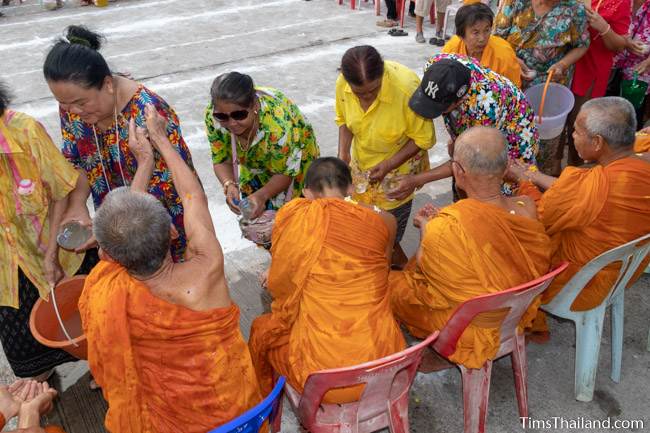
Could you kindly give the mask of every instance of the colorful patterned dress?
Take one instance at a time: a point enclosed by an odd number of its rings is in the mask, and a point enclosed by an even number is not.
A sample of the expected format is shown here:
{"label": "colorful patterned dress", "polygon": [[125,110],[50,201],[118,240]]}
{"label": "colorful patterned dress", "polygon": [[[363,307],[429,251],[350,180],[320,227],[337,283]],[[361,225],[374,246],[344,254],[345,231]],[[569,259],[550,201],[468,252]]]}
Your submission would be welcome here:
{"label": "colorful patterned dress", "polygon": [[[573,0],[560,0],[555,7],[541,17],[536,16],[532,6],[532,0],[504,0],[499,13],[495,19],[494,34],[503,38],[511,44],[517,55],[530,68],[537,72],[537,76],[531,81],[524,81],[521,87],[526,88],[546,81],[548,69],[563,58],[571,49],[581,47],[588,47],[590,42],[587,19],[584,5],[581,1]],[[569,85],[571,78],[571,72],[564,76],[562,84]]]}
{"label": "colorful patterned dress", "polygon": [[[294,103],[278,90],[265,87],[255,87],[260,104],[259,117],[259,131],[246,151],[238,143],[236,148],[239,167],[239,178],[240,190],[243,197],[250,195],[268,183],[272,176],[280,174],[293,178],[292,188],[292,197],[300,197],[304,184],[304,177],[309,166],[314,159],[318,158],[320,153],[312,127]],[[213,118],[213,106],[211,102],[206,109],[205,121],[208,139],[211,144],[212,164],[220,164],[232,159],[232,135]],[[277,210],[287,201],[286,192],[281,192],[266,203],[266,210]]]}
{"label": "colorful patterned dress", "polygon": [[[646,0],[638,9],[632,20],[629,31],[630,36],[646,45],[650,46],[650,0]],[[623,79],[628,80],[635,78],[633,68],[647,58],[647,56],[639,56],[626,50],[615,56],[615,67],[622,70]],[[650,83],[650,70],[644,73],[639,75],[638,79]],[[650,85],[646,93],[650,93]]]}
{"label": "colorful patterned dress", "polygon": [[[63,154],[75,167],[85,171],[91,188],[95,208],[99,208],[107,193],[116,188],[130,185],[137,169],[137,163],[128,146],[128,131],[130,118],[135,117],[136,125],[145,125],[144,109],[147,104],[151,104],[168,120],[167,129],[169,140],[193,171],[190,151],[183,140],[178,117],[172,108],[159,96],[145,87],[141,85],[123,109],[117,113],[117,126],[113,123],[106,131],[96,130],[97,142],[95,139],[94,126],[81,120],[79,116],[61,109],[60,113],[63,142]],[[155,165],[148,191],[158,198],[168,211],[179,234],[178,238],[172,241],[171,251],[174,261],[182,260],[186,246],[186,240],[183,222],[183,209],[181,201],[171,179],[171,174],[164,160],[155,152]],[[117,131],[120,139],[115,139]]]}
{"label": "colorful patterned dress", "polygon": [[[464,131],[475,126],[488,126],[498,128],[507,138],[509,159],[518,160],[530,165],[535,165],[539,141],[539,136],[534,120],[534,112],[523,92],[507,79],[487,68],[482,67],[475,59],[452,54],[440,54],[430,58],[425,66],[425,70],[432,64],[442,59],[452,59],[461,63],[471,70],[470,88],[460,105],[453,111],[443,116],[446,127],[452,139],[456,139]],[[506,182],[502,185],[504,193],[511,194],[513,189],[513,184]]]}

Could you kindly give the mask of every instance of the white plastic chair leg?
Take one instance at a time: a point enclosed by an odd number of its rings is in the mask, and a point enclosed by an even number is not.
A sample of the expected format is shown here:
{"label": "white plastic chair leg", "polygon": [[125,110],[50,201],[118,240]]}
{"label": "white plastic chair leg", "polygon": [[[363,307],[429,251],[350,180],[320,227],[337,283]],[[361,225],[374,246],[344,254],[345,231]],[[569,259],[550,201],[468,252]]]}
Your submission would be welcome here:
{"label": "white plastic chair leg", "polygon": [[612,340],[611,354],[612,358],[611,373],[610,377],[614,382],[619,383],[620,381],[623,345],[624,311],[624,292],[621,292],[611,304]]}
{"label": "white plastic chair leg", "polygon": [[600,308],[583,313],[580,318],[576,321],[576,345],[575,368],[575,398],[579,401],[588,402],[592,400],[595,385],[595,381],[598,364],[598,360],[604,317],[604,309]]}

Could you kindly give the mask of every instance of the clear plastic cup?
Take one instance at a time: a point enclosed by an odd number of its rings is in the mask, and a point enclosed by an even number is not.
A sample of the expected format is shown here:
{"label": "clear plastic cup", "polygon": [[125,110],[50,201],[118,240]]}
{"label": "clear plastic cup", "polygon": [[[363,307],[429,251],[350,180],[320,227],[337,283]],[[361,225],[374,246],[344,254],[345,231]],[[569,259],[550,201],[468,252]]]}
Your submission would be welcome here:
{"label": "clear plastic cup", "polygon": [[243,198],[239,203],[239,207],[243,218],[245,220],[250,220],[253,212],[253,208],[251,204],[247,198]]}
{"label": "clear plastic cup", "polygon": [[71,250],[72,251],[86,243],[92,237],[92,231],[90,228],[83,225],[77,221],[72,221],[63,225],[57,236],[57,242],[59,246],[67,250]]}
{"label": "clear plastic cup", "polygon": [[353,174],[353,182],[355,189],[355,193],[362,194],[366,192],[370,183],[369,178],[369,172],[365,172],[355,171]]}
{"label": "clear plastic cup", "polygon": [[[381,185],[385,195],[391,194],[397,190],[399,186],[399,178],[395,176],[387,175],[382,181]],[[396,199],[386,198],[392,201]]]}

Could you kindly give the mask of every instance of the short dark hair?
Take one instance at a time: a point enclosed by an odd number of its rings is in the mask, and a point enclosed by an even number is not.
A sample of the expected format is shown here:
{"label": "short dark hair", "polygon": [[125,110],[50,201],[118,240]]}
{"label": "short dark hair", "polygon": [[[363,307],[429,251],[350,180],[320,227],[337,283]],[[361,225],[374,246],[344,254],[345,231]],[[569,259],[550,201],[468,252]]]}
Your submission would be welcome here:
{"label": "short dark hair", "polygon": [[333,157],[320,157],[313,161],[307,171],[305,179],[305,187],[314,192],[322,193],[326,187],[331,188],[337,188],[344,195],[346,195],[349,187],[352,183],[352,178],[350,170],[347,164],[339,158]]}
{"label": "short dark hair", "polygon": [[252,106],[255,100],[256,93],[253,79],[248,75],[237,72],[229,72],[217,76],[213,82],[211,88],[211,98],[213,105],[220,101],[227,101],[244,107],[248,107]]}
{"label": "short dark hair", "polygon": [[342,58],[341,65],[341,73],[347,82],[355,86],[361,86],[366,82],[378,80],[383,76],[384,70],[384,62],[380,54],[374,47],[367,45],[352,47],[346,51]]}
{"label": "short dark hair", "polygon": [[491,27],[494,20],[494,14],[490,8],[490,7],[483,3],[481,2],[463,6],[459,8],[456,14],[455,19],[456,35],[464,39],[466,28],[474,25],[479,22],[485,21],[490,23]]}
{"label": "short dark hair", "polygon": [[0,116],[2,116],[7,108],[8,108],[10,103],[11,103],[11,94],[8,87],[5,83],[1,82],[0,83]]}
{"label": "short dark hair", "polygon": [[87,88],[102,88],[105,78],[112,75],[111,71],[105,59],[98,51],[102,47],[103,36],[93,32],[84,26],[76,25],[71,25],[67,29],[65,38],[61,38],[56,42],[47,55],[43,68],[44,75],[46,80],[56,82],[62,81],[66,82],[70,81]]}

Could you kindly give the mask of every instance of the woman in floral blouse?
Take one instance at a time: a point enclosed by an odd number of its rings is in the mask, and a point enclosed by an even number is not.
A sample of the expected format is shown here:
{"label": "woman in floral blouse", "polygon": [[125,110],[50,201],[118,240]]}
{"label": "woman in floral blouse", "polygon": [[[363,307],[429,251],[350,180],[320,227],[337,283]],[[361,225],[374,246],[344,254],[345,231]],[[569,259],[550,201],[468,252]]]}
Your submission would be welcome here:
{"label": "woman in floral blouse", "polygon": [[[246,196],[251,206],[250,220],[257,218],[266,210],[277,210],[288,200],[301,195],[304,183],[304,176],[311,162],[319,156],[319,149],[311,126],[294,103],[277,90],[265,87],[255,87],[251,76],[235,72],[219,75],[212,84],[211,93],[212,102],[207,107],[205,120],[215,174],[222,185],[228,206],[235,214],[240,214],[239,199]],[[234,179],[233,150],[239,167],[238,179]]]}
{"label": "woman in floral blouse", "polygon": [[587,18],[584,5],[581,0],[504,0],[495,21],[494,34],[501,37],[509,42],[520,60],[524,80],[522,85],[524,89],[532,85],[545,82],[548,72],[552,70],[554,74],[554,80],[569,86],[571,77],[570,69],[587,51],[590,39],[587,29]]}
{"label": "woman in floral blouse", "polygon": [[[169,139],[189,166],[192,167],[191,155],[182,137],[178,118],[172,108],[160,97],[142,85],[130,79],[112,73],[103,57],[98,51],[101,45],[101,37],[81,26],[69,26],[66,37],[56,43],[48,54],[44,67],[44,75],[53,94],[59,103],[63,141],[63,154],[88,180],[71,195],[69,206],[62,222],[74,220],[90,225],[90,219],[86,205],[87,196],[92,193],[95,208],[100,206],[104,198],[112,189],[130,185],[137,170],[137,162],[128,146],[129,124],[132,121],[141,128],[144,124],[144,107],[150,103],[168,120],[167,129]],[[171,175],[163,159],[158,155],[155,159],[155,166],[148,191],[162,202],[168,211],[179,236],[172,242],[171,253],[175,261],[182,260],[186,245],[183,224],[183,207],[171,179]],[[79,249],[85,249],[94,246],[94,239]]]}

